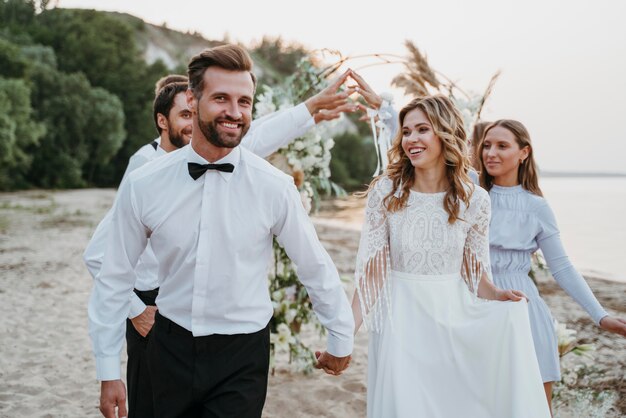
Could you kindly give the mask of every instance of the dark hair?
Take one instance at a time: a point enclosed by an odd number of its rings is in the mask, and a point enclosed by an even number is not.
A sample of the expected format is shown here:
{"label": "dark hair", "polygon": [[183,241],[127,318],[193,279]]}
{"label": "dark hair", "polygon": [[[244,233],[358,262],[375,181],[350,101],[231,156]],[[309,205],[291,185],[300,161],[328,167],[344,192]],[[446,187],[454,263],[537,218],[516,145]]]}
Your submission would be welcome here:
{"label": "dark hair", "polygon": [[232,71],[246,71],[250,73],[254,85],[256,88],[256,77],[252,72],[253,62],[250,56],[246,50],[240,46],[229,44],[225,44],[217,47],[206,49],[192,58],[188,65],[188,69],[189,87],[196,98],[200,98],[202,94],[204,81],[203,77],[206,69],[213,66]]}
{"label": "dark hair", "polygon": [[174,83],[181,82],[188,83],[188,77],[184,75],[174,74],[170,74],[161,78],[156,82],[155,87],[155,96],[157,96],[160,90],[165,86],[169,84]]}
{"label": "dark hair", "polygon": [[153,114],[155,125],[160,135],[162,130],[158,123],[158,114],[161,114],[168,118],[176,96],[180,93],[186,92],[188,86],[187,82],[174,82],[165,85],[159,90],[154,100],[153,107]]}

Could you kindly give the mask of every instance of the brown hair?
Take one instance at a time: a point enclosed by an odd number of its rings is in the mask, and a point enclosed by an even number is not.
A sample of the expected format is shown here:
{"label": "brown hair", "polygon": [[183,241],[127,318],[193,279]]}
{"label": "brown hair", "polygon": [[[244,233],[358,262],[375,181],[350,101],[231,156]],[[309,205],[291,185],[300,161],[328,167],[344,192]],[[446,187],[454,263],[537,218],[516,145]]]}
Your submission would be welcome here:
{"label": "brown hair", "polygon": [[160,90],[166,85],[173,83],[179,82],[188,83],[188,77],[184,75],[174,74],[170,74],[161,78],[156,82],[155,87],[155,96],[157,96]]}
{"label": "brown hair", "polygon": [[486,128],[491,124],[491,122],[481,121],[477,121],[474,125],[470,139],[469,143],[470,153],[470,157],[472,166],[477,172],[481,172],[481,161],[480,163],[481,156],[477,154],[478,148],[484,137]]}
{"label": "brown hair", "polygon": [[204,74],[207,68],[214,66],[231,71],[246,71],[250,73],[254,85],[256,88],[256,77],[252,72],[253,62],[247,51],[238,45],[226,44],[217,47],[206,49],[192,58],[188,65],[188,70],[189,86],[197,100],[201,97],[203,89]]}
{"label": "brown hair", "polygon": [[187,82],[175,82],[164,85],[158,92],[153,103],[153,116],[155,124],[160,135],[162,130],[158,123],[158,114],[161,114],[168,118],[172,107],[173,107],[175,98],[178,94],[186,91],[188,87]]}
{"label": "brown hair", "polygon": [[483,138],[478,149],[481,164],[480,181],[482,187],[489,191],[493,185],[493,177],[489,175],[486,169],[483,157],[482,157],[484,146],[484,139],[489,131],[495,127],[501,127],[506,129],[514,135],[517,144],[520,148],[529,147],[529,152],[528,157],[518,166],[518,181],[524,189],[539,196],[544,196],[538,184],[538,169],[534,157],[533,150],[529,133],[523,124],[519,121],[506,119],[502,119],[494,122],[488,126],[484,133]]}
{"label": "brown hair", "polygon": [[[418,109],[424,113],[431,124],[435,134],[441,141],[443,150],[442,152],[446,167],[446,176],[450,186],[444,197],[444,208],[449,215],[448,219],[449,223],[454,223],[459,218],[460,200],[469,206],[473,185],[467,173],[470,166],[469,158],[467,154],[466,135],[462,116],[449,98],[443,95],[435,95],[415,99],[400,110],[399,121],[401,127],[407,114],[412,111]],[[391,179],[393,184],[391,192],[382,200],[388,211],[393,212],[400,210],[406,207],[411,188],[415,178],[415,170],[409,158],[402,148],[402,130],[400,129],[395,138],[392,147],[389,152],[389,163],[385,175]],[[370,186],[371,188],[382,176],[374,180]],[[400,197],[396,197],[397,189],[401,189]]]}

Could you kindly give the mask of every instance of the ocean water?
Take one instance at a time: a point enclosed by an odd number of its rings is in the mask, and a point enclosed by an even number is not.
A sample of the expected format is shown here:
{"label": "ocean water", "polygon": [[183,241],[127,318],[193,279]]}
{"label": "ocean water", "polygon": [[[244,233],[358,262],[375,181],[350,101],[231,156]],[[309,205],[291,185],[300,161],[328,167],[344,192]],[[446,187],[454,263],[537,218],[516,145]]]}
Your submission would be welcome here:
{"label": "ocean water", "polygon": [[555,178],[542,178],[540,185],[556,216],[564,246],[573,264],[584,274],[603,277],[613,280],[626,282],[626,178]]}

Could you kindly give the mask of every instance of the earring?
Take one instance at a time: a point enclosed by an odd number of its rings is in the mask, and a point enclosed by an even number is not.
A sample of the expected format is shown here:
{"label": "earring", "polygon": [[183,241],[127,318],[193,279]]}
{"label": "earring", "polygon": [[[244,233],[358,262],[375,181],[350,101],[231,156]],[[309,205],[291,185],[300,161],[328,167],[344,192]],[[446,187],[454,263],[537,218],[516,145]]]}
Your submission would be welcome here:
{"label": "earring", "polygon": [[523,165],[525,160],[524,159],[520,159],[519,163],[522,165]]}

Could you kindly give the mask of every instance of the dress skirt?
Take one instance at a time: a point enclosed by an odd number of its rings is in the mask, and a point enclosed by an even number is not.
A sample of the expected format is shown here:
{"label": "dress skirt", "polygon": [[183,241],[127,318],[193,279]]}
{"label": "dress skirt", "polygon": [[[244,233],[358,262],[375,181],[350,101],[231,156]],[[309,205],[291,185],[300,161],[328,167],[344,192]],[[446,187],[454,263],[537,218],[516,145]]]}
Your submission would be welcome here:
{"label": "dress skirt", "polygon": [[394,271],[391,275],[391,310],[380,333],[370,332],[368,363],[367,414],[370,418],[412,417],[418,418],[551,418],[543,387],[532,339],[526,302],[503,302],[482,300],[473,296],[459,274],[445,275],[414,275]]}
{"label": "dress skirt", "polygon": [[499,287],[503,289],[513,289],[523,291],[528,297],[530,302],[529,307],[529,314],[535,349],[539,364],[541,376],[544,382],[553,382],[561,380],[560,367],[560,361],[558,351],[558,344],[553,317],[548,307],[540,295],[535,285],[526,272],[512,272],[504,274],[494,274],[494,283]]}

